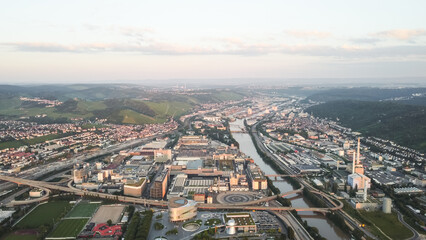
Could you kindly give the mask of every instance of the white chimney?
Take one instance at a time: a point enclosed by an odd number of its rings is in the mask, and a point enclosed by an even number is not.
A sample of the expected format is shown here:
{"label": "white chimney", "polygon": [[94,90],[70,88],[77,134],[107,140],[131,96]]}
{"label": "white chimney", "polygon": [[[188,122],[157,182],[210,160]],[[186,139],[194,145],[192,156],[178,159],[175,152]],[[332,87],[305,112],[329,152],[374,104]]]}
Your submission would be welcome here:
{"label": "white chimney", "polygon": [[358,138],[357,153],[357,164],[360,164],[360,138]]}
{"label": "white chimney", "polygon": [[353,157],[352,170],[352,174],[356,173],[355,172],[355,152],[353,152]]}

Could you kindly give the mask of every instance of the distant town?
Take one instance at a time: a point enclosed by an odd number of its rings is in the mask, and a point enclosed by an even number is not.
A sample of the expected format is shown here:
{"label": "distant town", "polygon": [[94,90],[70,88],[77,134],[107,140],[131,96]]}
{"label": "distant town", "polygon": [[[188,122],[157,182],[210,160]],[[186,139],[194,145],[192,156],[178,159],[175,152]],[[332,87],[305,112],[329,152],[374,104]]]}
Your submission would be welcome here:
{"label": "distant town", "polygon": [[[23,236],[34,239],[242,239],[420,239],[425,230],[426,182],[425,153],[375,136],[368,136],[344,126],[334,119],[318,118],[308,108],[319,103],[294,96],[266,95],[199,104],[181,115],[167,118],[163,123],[137,124],[118,124],[101,118],[91,119],[77,118],[65,123],[39,123],[30,121],[26,118],[0,121],[0,189],[1,203],[0,218],[5,239],[19,239]],[[23,103],[52,108],[65,104],[57,100],[21,97]],[[190,96],[194,93],[186,89],[178,94]]]}

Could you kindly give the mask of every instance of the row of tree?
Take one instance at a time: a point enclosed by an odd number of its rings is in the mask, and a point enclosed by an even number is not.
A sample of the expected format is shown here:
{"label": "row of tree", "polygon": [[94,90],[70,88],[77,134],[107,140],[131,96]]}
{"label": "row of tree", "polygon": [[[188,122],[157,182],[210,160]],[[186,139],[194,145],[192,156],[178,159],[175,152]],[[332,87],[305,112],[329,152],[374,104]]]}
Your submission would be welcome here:
{"label": "row of tree", "polygon": [[146,240],[148,236],[152,220],[153,215],[153,211],[152,210],[148,210],[142,213],[137,212],[133,214],[130,224],[127,227],[125,238],[127,240]]}

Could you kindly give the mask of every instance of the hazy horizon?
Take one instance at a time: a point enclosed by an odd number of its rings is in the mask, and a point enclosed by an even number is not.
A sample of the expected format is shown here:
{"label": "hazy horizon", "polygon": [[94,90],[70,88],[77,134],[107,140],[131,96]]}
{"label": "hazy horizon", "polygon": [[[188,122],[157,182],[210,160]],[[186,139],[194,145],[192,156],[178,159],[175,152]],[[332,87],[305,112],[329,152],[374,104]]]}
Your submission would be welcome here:
{"label": "hazy horizon", "polygon": [[240,86],[244,87],[257,86],[270,87],[274,86],[283,87],[360,87],[383,87],[387,88],[392,87],[426,87],[426,77],[408,77],[404,78],[290,78],[286,79],[264,78],[239,78],[203,79],[167,79],[155,80],[151,79],[139,80],[134,80],[90,81],[69,81],[65,82],[57,81],[42,81],[38,82],[26,81],[19,82],[7,81],[4,82],[0,81],[0,85],[32,86],[33,85],[73,85],[86,84],[91,85],[112,84],[135,85],[157,87],[173,87],[178,86],[182,87],[187,86],[188,88],[197,87],[236,87]]}
{"label": "hazy horizon", "polygon": [[373,1],[344,2],[335,0],[306,2],[278,1],[261,2],[255,1],[159,1],[151,2],[129,1],[124,2],[93,0],[68,2],[46,1],[39,2],[27,1],[8,2],[0,11],[0,29],[2,36],[0,43],[0,83],[70,83],[113,82],[159,81],[166,79],[193,79],[208,82],[213,79],[257,79],[288,79],[383,78],[426,77],[426,1]]}

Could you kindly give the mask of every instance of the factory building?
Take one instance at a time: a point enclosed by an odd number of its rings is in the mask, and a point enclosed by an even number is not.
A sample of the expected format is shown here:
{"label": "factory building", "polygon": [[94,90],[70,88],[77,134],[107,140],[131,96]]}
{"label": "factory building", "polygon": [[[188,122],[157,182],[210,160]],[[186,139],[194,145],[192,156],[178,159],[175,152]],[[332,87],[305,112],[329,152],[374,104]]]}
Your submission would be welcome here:
{"label": "factory building", "polygon": [[124,185],[124,195],[132,196],[137,197],[141,197],[144,190],[145,190],[147,183],[145,178],[142,178],[138,181],[130,181]]}
{"label": "factory building", "polygon": [[156,178],[150,190],[150,197],[152,198],[163,199],[167,191],[169,176],[169,169],[167,168],[165,168]]}
{"label": "factory building", "polygon": [[268,188],[267,180],[260,168],[257,165],[253,164],[249,164],[248,169],[248,177],[251,183],[251,186],[253,190],[264,190]]}

